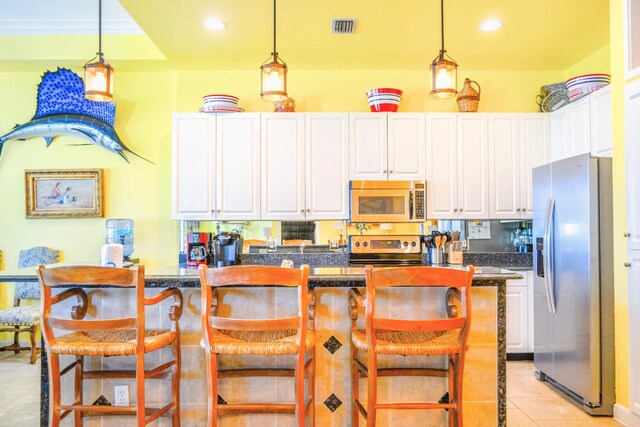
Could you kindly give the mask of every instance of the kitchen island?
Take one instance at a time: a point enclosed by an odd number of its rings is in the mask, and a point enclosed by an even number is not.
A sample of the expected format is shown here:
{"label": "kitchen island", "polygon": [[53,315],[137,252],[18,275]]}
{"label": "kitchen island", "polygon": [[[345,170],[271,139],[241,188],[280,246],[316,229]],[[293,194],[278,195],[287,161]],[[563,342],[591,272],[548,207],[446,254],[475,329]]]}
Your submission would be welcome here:
{"label": "kitchen island", "polygon": [[[506,425],[506,311],[506,280],[521,278],[520,274],[499,269],[478,268],[473,280],[472,295],[474,308],[464,379],[465,426]],[[350,426],[350,393],[349,345],[350,325],[348,292],[351,287],[365,287],[363,268],[329,267],[313,269],[308,283],[316,292],[317,371],[316,376],[316,424],[323,426]],[[150,296],[158,291],[151,288],[180,287],[184,296],[184,311],[180,323],[182,338],[181,412],[184,424],[202,425],[206,419],[206,383],[204,354],[199,344],[201,336],[200,317],[200,297],[198,269],[172,267],[161,269],[146,269],[146,293]],[[281,378],[232,379],[222,383],[219,398],[224,401],[236,401],[245,397],[247,390],[257,399],[265,401],[292,400],[290,380]],[[402,289],[400,293],[388,297],[387,304],[378,304],[378,311],[407,318],[418,318],[444,310],[444,298],[422,290]],[[258,318],[287,315],[296,309],[296,299],[291,293],[292,289],[272,288],[259,291],[244,288],[228,292],[224,298],[241,298],[247,302],[254,298],[270,302],[268,311],[256,312],[251,303],[246,304],[246,312],[233,315]],[[445,394],[446,388],[441,378],[408,378],[380,383],[379,394],[381,401],[391,394],[396,399],[438,399]],[[95,292],[99,306],[89,310],[88,319],[98,311],[99,316],[114,317],[129,314],[134,307],[132,289],[93,289],[88,292],[90,302]],[[402,411],[399,417],[395,411],[381,411],[381,425],[418,424],[445,425],[446,414],[438,411]],[[95,401],[101,394],[113,402],[113,386],[129,383],[133,402],[135,398],[133,381],[104,379],[85,386],[86,401]],[[269,414],[255,414],[243,419],[230,416],[223,425],[284,425],[293,425],[293,417]],[[170,301],[160,307],[147,310],[147,328],[162,328],[168,325],[167,311]],[[41,425],[48,426],[48,367],[44,356],[42,362]],[[37,280],[34,269],[0,271],[0,282]],[[147,401],[150,405],[163,403],[169,385],[151,382],[147,383]],[[101,364],[106,368],[126,365],[130,362],[120,358],[92,358],[88,365]],[[274,358],[249,356],[245,365],[274,364]],[[161,352],[147,356],[149,366],[155,366],[165,355]],[[63,383],[63,399],[70,398],[69,392],[72,378],[67,378],[69,384]],[[431,366],[440,366],[443,362],[434,358]],[[165,419],[160,425],[169,425]]]}

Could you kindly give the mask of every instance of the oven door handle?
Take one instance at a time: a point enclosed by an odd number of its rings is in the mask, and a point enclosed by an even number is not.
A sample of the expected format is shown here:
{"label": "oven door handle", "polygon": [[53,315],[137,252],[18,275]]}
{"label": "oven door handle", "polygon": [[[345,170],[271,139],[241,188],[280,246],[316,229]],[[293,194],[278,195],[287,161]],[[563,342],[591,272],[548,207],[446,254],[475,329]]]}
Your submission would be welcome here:
{"label": "oven door handle", "polygon": [[414,206],[413,193],[411,190],[409,193],[409,219],[412,220],[414,219]]}

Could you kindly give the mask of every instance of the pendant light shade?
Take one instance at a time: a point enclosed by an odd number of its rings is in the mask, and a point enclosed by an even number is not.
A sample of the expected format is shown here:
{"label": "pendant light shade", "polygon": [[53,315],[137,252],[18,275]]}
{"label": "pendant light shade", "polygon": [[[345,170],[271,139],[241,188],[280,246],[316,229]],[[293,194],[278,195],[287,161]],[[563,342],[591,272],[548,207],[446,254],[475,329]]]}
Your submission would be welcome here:
{"label": "pendant light shade", "polygon": [[95,101],[113,101],[113,83],[114,69],[105,59],[101,48],[102,44],[101,40],[102,34],[102,0],[99,0],[99,50],[94,58],[89,62],[84,65],[85,97]]}
{"label": "pendant light shade", "polygon": [[454,97],[457,93],[457,69],[458,65],[455,60],[448,56],[444,47],[444,0],[441,0],[441,49],[438,55],[433,61],[431,65],[431,88],[430,97],[440,99]]}
{"label": "pendant light shade", "polygon": [[288,96],[287,91],[287,65],[278,55],[276,44],[276,0],[274,0],[273,24],[273,51],[270,58],[261,66],[261,95],[264,101],[282,101],[286,100]]}

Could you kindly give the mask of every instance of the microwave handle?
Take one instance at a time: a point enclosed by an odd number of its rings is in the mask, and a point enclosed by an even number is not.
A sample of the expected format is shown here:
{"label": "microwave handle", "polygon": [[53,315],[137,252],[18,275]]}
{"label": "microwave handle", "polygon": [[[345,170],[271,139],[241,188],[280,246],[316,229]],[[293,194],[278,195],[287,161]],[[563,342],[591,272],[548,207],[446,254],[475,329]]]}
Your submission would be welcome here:
{"label": "microwave handle", "polygon": [[409,219],[412,220],[414,219],[414,208],[413,193],[411,190],[409,193]]}

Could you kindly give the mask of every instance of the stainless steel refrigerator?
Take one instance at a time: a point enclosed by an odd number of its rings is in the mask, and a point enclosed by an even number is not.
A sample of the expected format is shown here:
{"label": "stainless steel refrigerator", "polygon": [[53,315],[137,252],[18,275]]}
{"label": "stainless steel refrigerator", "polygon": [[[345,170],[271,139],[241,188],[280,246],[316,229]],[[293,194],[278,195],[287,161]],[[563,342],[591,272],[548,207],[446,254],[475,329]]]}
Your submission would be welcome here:
{"label": "stainless steel refrigerator", "polygon": [[595,158],[585,154],[533,168],[534,299],[534,361],[538,378],[553,384],[578,402],[586,412],[596,415],[612,415],[615,400],[614,373],[614,334],[612,197],[611,158]]}

